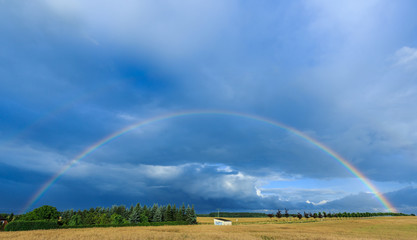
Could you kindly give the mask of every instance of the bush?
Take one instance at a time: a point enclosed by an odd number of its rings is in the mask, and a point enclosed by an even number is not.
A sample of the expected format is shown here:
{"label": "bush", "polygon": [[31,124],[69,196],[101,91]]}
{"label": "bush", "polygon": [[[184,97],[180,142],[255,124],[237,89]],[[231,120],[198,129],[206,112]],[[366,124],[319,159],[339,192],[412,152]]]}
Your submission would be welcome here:
{"label": "bush", "polygon": [[19,220],[11,222],[5,226],[5,231],[22,231],[27,230],[46,229],[55,229],[59,227],[57,223],[57,221],[39,220],[31,221],[23,221]]}
{"label": "bush", "polygon": [[86,225],[68,226],[69,225],[60,227],[61,228],[65,229],[82,228],[98,228],[115,227],[119,227],[138,226],[156,226],[175,225],[189,225],[187,222],[183,221],[172,221],[168,222],[153,222],[137,223],[133,223],[113,224],[93,225]]}

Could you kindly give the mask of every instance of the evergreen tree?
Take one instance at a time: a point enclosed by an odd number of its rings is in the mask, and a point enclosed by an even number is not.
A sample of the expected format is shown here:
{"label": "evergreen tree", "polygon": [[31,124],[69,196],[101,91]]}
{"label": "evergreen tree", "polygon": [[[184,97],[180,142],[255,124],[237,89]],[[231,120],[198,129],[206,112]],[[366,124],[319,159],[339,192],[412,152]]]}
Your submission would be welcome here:
{"label": "evergreen tree", "polygon": [[99,216],[97,223],[97,224],[101,225],[110,224],[111,220],[108,214],[106,213],[100,213]]}
{"label": "evergreen tree", "polygon": [[148,217],[152,222],[153,220],[154,216],[158,208],[158,205],[156,204],[154,204],[150,211],[149,217]]}
{"label": "evergreen tree", "polygon": [[150,216],[150,210],[145,204],[143,208],[142,209],[143,214],[144,213],[148,220],[149,222]]}
{"label": "evergreen tree", "polygon": [[152,221],[155,222],[161,222],[162,220],[162,215],[161,208],[157,207],[157,208],[153,216],[153,217]]}
{"label": "evergreen tree", "polygon": [[188,205],[186,209],[186,214],[185,212],[186,217],[185,221],[189,224],[195,224],[196,222],[195,210],[193,214],[193,209]]}
{"label": "evergreen tree", "polygon": [[197,215],[195,211],[194,205],[192,205],[191,214],[191,219],[190,217],[189,221],[190,219],[189,224],[197,224]]}
{"label": "evergreen tree", "polygon": [[183,202],[180,213],[181,217],[181,221],[186,221],[186,210],[185,205]]}
{"label": "evergreen tree", "polygon": [[172,217],[173,221],[177,221],[177,209],[175,203],[172,208]]}
{"label": "evergreen tree", "polygon": [[63,224],[68,224],[71,218],[74,214],[74,213],[73,209],[69,210],[66,210],[61,213],[62,220]]}
{"label": "evergreen tree", "polygon": [[298,219],[300,219],[301,221],[302,217],[302,216],[299,212],[297,215]]}
{"label": "evergreen tree", "polygon": [[166,206],[162,206],[161,209],[162,216],[162,220],[160,221],[165,222],[166,220],[166,209],[167,207]]}
{"label": "evergreen tree", "polygon": [[128,212],[128,216],[130,217],[130,216],[133,212],[134,207],[135,206],[131,205]]}
{"label": "evergreen tree", "polygon": [[124,219],[122,215],[115,213],[111,215],[111,224],[120,224],[124,223]]}
{"label": "evergreen tree", "polygon": [[142,209],[139,203],[134,207],[133,211],[130,216],[129,221],[132,223],[137,223],[141,222],[140,219],[142,211]]}
{"label": "evergreen tree", "polygon": [[181,208],[179,208],[176,213],[176,218],[175,216],[176,221],[183,221],[183,216],[182,215]]}
{"label": "evergreen tree", "polygon": [[89,225],[93,225],[97,223],[98,219],[97,215],[94,208],[90,208],[86,213],[84,219],[83,224]]}
{"label": "evergreen tree", "polygon": [[80,215],[78,214],[76,214],[72,216],[68,224],[70,226],[75,226],[80,225],[82,224],[82,220]]}
{"label": "evergreen tree", "polygon": [[117,212],[117,206],[116,205],[112,205],[112,206],[109,211],[109,214],[112,215]]}
{"label": "evergreen tree", "polygon": [[148,223],[149,222],[148,217],[147,217],[145,212],[143,211],[140,216],[140,222],[143,223]]}
{"label": "evergreen tree", "polygon": [[165,221],[173,221],[173,216],[172,209],[170,204],[168,204],[166,210],[166,217]]}

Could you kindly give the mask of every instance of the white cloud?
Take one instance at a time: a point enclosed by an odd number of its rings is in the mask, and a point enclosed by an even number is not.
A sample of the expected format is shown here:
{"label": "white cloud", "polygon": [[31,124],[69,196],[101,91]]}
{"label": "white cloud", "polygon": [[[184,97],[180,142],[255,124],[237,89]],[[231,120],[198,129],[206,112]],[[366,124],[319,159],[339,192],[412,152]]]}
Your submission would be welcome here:
{"label": "white cloud", "polygon": [[398,66],[402,66],[408,69],[416,69],[417,65],[417,48],[413,48],[406,46],[403,47],[396,51],[395,56],[395,65]]}
{"label": "white cloud", "polygon": [[139,173],[143,174],[147,177],[152,178],[150,179],[169,180],[174,179],[179,177],[183,172],[182,167],[180,166],[167,166],[147,165],[141,165],[136,169],[139,170]]}
{"label": "white cloud", "polygon": [[315,206],[317,206],[325,204],[329,201],[326,200],[323,200],[319,202],[312,202],[308,200],[306,200],[306,203],[311,204]]}
{"label": "white cloud", "polygon": [[0,163],[16,167],[22,169],[38,172],[47,173],[54,173],[61,169],[69,160],[68,158],[52,150],[47,149],[39,147],[36,148],[29,145],[23,145],[15,146],[11,145],[7,145],[0,148]]}

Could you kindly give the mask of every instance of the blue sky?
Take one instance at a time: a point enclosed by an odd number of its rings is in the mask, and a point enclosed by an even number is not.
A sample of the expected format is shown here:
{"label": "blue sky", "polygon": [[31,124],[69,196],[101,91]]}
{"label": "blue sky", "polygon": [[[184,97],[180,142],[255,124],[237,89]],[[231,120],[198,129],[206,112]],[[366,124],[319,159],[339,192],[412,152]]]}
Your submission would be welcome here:
{"label": "blue sky", "polygon": [[[0,206],[0,212],[20,212],[43,184],[85,149],[106,136],[133,123],[166,114],[190,110],[226,110],[261,116],[289,125],[325,144],[358,168],[387,198],[400,211],[408,213],[417,211],[416,170],[417,144],[417,25],[415,1],[179,1],[68,1],[0,1],[0,196],[4,196]],[[274,210],[278,208],[344,211],[384,211],[383,206],[365,186],[339,163],[319,149],[289,132],[261,122],[230,116],[198,115],[156,122],[130,132],[98,149],[66,172],[32,207],[50,204],[61,210],[72,208],[79,209],[117,204],[194,203],[198,212],[211,212],[219,208],[232,211]]]}

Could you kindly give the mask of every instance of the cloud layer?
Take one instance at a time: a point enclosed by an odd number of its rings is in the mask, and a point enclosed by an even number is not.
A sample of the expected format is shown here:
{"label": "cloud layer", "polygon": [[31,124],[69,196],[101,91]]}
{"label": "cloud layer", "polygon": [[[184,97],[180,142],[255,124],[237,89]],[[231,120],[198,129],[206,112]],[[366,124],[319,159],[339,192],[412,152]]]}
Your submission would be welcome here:
{"label": "cloud layer", "polygon": [[[417,66],[414,2],[362,1],[308,1],[243,2],[239,1],[126,1],[122,4],[106,1],[40,1],[0,2],[0,30],[5,37],[0,38],[0,143],[1,195],[9,196],[0,211],[19,211],[43,183],[89,146],[120,129],[134,123],[164,114],[192,109],[219,109],[259,115],[287,124],[311,136],[342,155],[368,177],[401,210],[414,211],[417,146],[417,113],[413,104],[417,99],[417,86],[415,81]],[[192,116],[156,122],[135,130],[109,143],[88,156],[67,172],[34,206],[50,203],[62,209],[116,204],[186,202],[194,203],[200,211],[209,211],[218,208],[251,210],[284,207],[295,209],[359,209],[384,210],[374,196],[339,163],[312,145],[284,130],[256,121],[228,116]]]}

